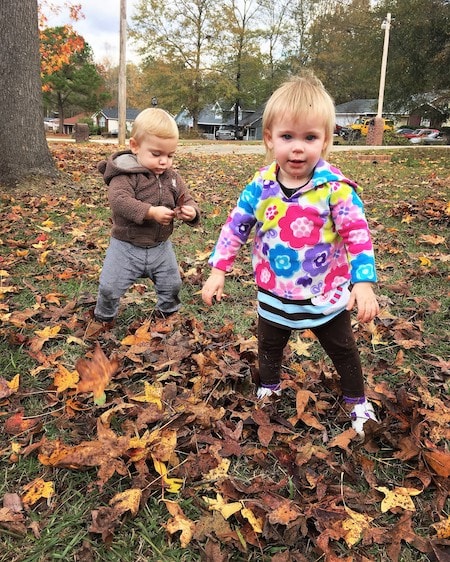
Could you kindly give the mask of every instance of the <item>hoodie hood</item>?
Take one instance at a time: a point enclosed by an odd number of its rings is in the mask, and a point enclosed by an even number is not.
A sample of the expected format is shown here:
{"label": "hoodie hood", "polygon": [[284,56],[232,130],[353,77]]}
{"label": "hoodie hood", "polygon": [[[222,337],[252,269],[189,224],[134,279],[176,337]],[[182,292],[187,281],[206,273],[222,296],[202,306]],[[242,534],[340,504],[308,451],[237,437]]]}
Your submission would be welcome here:
{"label": "hoodie hood", "polygon": [[131,151],[127,150],[125,151],[120,151],[113,154],[106,160],[99,162],[97,169],[103,176],[105,182],[108,186],[112,178],[118,175],[142,173],[147,174],[151,173],[148,169],[142,166],[138,163],[137,158]]}
{"label": "hoodie hood", "polygon": [[315,168],[314,173],[312,179],[312,184],[311,189],[327,183],[336,182],[343,182],[348,184],[354,188],[358,192],[362,190],[357,183],[352,180],[348,178],[337,168],[322,159],[320,159]]}

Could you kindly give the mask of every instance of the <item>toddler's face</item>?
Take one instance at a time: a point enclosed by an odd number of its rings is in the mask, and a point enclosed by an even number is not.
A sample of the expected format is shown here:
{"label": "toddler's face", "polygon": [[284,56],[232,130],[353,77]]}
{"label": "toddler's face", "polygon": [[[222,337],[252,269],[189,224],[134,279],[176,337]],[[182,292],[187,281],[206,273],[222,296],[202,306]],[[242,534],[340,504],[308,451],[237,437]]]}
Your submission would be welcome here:
{"label": "toddler's face", "polygon": [[131,150],[137,157],[138,163],[142,166],[148,169],[157,175],[161,174],[166,170],[172,167],[174,155],[179,141],[175,138],[165,139],[154,135],[148,134],[139,142],[132,138],[130,140],[130,146]]}
{"label": "toddler's face", "polygon": [[280,181],[286,181],[285,186],[296,185],[301,185],[309,179],[316,165],[320,158],[326,142],[325,133],[325,127],[315,118],[307,115],[300,121],[296,121],[288,116],[283,117],[273,124],[270,130],[265,131],[265,143],[272,152],[280,167],[281,176]]}

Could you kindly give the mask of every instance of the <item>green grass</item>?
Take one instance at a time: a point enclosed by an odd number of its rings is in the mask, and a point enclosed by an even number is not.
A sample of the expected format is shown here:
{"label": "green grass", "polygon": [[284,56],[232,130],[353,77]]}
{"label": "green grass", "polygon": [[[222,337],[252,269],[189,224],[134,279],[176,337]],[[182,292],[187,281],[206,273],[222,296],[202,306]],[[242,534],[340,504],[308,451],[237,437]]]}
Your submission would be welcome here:
{"label": "green grass", "polygon": [[[287,380],[313,394],[306,410],[324,425],[328,441],[324,441],[323,432],[299,421],[293,433],[276,432],[268,447],[262,447],[255,422],[250,372],[255,360],[255,294],[248,247],[243,249],[233,273],[227,276],[225,301],[209,309],[203,304],[199,293],[208,273],[207,259],[220,229],[241,188],[263,162],[262,156],[183,155],[176,162],[202,209],[202,222],[196,229],[178,226],[172,236],[183,277],[182,311],[167,332],[154,330],[148,351],[138,359],[128,357],[121,341],[149,319],[156,298],[151,284],[142,279],[125,295],[117,325],[112,332],[88,338],[88,312],[95,302],[98,277],[108,239],[108,214],[105,188],[95,172],[95,162],[109,153],[107,147],[70,147],[71,158],[64,159],[64,146],[52,148],[66,168],[59,184],[30,183],[11,193],[4,192],[1,204],[0,264],[2,287],[14,287],[0,299],[0,380],[10,381],[19,373],[20,389],[9,396],[0,394],[0,504],[6,493],[24,495],[24,486],[39,476],[54,483],[55,495],[48,500],[41,499],[24,511],[21,523],[0,524],[0,562],[43,562],[60,560],[129,561],[196,561],[205,559],[205,552],[220,552],[234,561],[269,561],[277,553],[300,552],[308,562],[325,559],[316,540],[337,518],[335,508],[343,505],[375,517],[372,527],[380,532],[349,549],[343,538],[328,538],[333,555],[378,561],[389,559],[390,544],[404,511],[379,513],[381,497],[367,473],[381,486],[424,489],[414,500],[417,508],[410,518],[413,531],[425,540],[435,537],[432,524],[449,516],[450,506],[438,492],[442,483],[425,461],[426,444],[448,451],[448,433],[429,417],[442,402],[448,415],[448,382],[444,363],[449,358],[448,225],[448,148],[382,151],[391,155],[390,163],[361,163],[353,152],[333,152],[331,161],[364,187],[363,196],[375,243],[380,281],[377,290],[383,312],[373,326],[354,325],[370,389],[379,408],[383,429],[365,446],[351,442],[346,450],[326,445],[342,432],[346,419],[341,409],[333,368],[316,342],[309,347],[310,357],[287,353],[284,372]],[[162,498],[161,484],[149,460],[147,477],[140,473],[137,465],[125,459],[127,472],[115,475],[99,488],[97,467],[78,470],[42,465],[37,458],[41,438],[75,445],[97,439],[97,420],[106,410],[127,401],[127,393],[140,393],[144,381],[152,382],[167,372],[164,419],[144,426],[150,431],[161,425],[177,432],[177,446],[169,475],[183,478],[184,485],[178,497],[164,492],[164,498],[176,500],[190,521],[206,522],[208,532],[198,532],[185,549],[181,547],[179,533],[168,534],[164,526],[170,517]],[[94,407],[91,397],[56,391],[51,383],[59,364],[71,372],[98,340],[107,356],[119,354],[124,368],[107,391],[107,405]],[[104,537],[90,530],[93,511],[107,509],[112,496],[133,486],[144,489],[144,498],[135,518],[127,511]],[[253,534],[244,517],[234,515],[220,527],[202,498],[215,496],[218,491],[230,502],[241,499],[266,521],[264,534]],[[276,497],[290,499],[303,513],[303,524],[292,532],[280,524],[268,524],[264,503],[268,490]],[[221,448],[241,422],[241,455],[231,454],[228,479],[208,483],[204,475],[221,459]],[[296,411],[295,386],[286,390],[280,401],[266,408],[272,423],[285,428]],[[223,425],[181,410],[176,398],[187,392],[215,410],[223,409]],[[117,435],[143,435],[144,427],[138,425],[137,411],[126,409],[112,416],[108,426]],[[431,550],[423,553],[416,542],[402,541],[400,562],[433,561]],[[16,434],[5,431],[5,421],[22,410],[26,419],[41,422],[36,428]],[[57,325],[62,328],[57,336],[44,344],[40,353],[31,351],[36,331]],[[404,460],[398,454],[404,439],[413,439],[416,431],[423,452]],[[76,171],[82,171],[80,182],[70,179]],[[172,363],[159,367],[170,356]],[[68,410],[68,402],[80,409]]]}

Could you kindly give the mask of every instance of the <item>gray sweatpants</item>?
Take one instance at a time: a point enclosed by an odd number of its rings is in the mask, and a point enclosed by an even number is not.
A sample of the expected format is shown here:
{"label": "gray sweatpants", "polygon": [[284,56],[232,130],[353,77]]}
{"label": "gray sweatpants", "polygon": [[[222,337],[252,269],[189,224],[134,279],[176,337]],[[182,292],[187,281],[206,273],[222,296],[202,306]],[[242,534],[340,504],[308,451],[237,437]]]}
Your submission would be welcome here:
{"label": "gray sweatpants", "polygon": [[106,254],[99,282],[99,287],[96,306],[94,312],[96,318],[109,321],[117,316],[121,297],[138,278],[149,278],[154,284],[157,297],[156,309],[166,314],[172,313],[180,309],[180,301],[178,296],[181,286],[181,280],[178,265],[171,241],[167,240],[156,247],[146,248],[137,247],[130,243],[111,238]]}

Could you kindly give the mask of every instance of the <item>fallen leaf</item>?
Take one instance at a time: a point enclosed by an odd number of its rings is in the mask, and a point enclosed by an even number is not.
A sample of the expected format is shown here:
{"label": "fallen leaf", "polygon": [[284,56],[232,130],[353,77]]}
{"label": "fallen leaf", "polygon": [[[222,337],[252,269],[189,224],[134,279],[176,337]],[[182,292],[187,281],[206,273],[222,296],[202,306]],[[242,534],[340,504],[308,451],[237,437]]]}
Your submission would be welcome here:
{"label": "fallen leaf", "polygon": [[168,471],[166,465],[162,462],[152,457],[154,465],[156,471],[161,477],[167,491],[171,493],[179,493],[180,490],[183,484],[183,479],[177,478],[168,478]]}
{"label": "fallen leaf", "polygon": [[369,516],[362,514],[356,512],[345,506],[345,510],[350,517],[344,520],[342,524],[343,528],[346,532],[344,538],[348,546],[351,547],[358,543],[360,541],[362,534],[364,530],[370,528],[370,524],[373,520],[373,518]]}
{"label": "fallen leaf", "polygon": [[249,508],[243,508],[241,511],[242,516],[246,518],[249,522],[254,532],[259,534],[263,532],[263,518],[261,517],[256,517],[252,510]]}
{"label": "fallen leaf", "polygon": [[79,373],[80,379],[77,385],[77,391],[82,393],[89,392],[93,392],[94,402],[99,405],[104,404],[106,400],[105,388],[107,387],[113,376],[119,370],[119,361],[115,359],[109,360],[106,356],[97,342],[92,358],[83,358],[78,360],[75,365],[76,371]]}
{"label": "fallen leaf", "polygon": [[398,487],[391,490],[385,487],[376,487],[377,490],[385,494],[385,498],[381,501],[381,510],[383,514],[393,508],[398,507],[410,511],[415,511],[416,509],[411,497],[420,494],[422,491],[412,488]]}
{"label": "fallen leaf", "polygon": [[209,498],[203,495],[203,499],[207,505],[209,510],[216,511],[220,512],[225,519],[227,519],[232,515],[237,512],[241,510],[243,506],[241,502],[226,503],[224,499],[221,494],[217,493],[216,495],[216,499]]}
{"label": "fallen leaf", "polygon": [[117,513],[121,515],[127,511],[129,511],[135,516],[138,512],[142,495],[142,490],[137,488],[133,488],[117,494],[109,501],[109,505],[114,508]]}
{"label": "fallen leaf", "polygon": [[195,523],[186,517],[180,506],[175,502],[167,500],[164,500],[164,502],[171,516],[172,516],[164,526],[168,533],[172,534],[178,531],[181,531],[180,542],[182,548],[186,548],[192,538],[195,527]]}
{"label": "fallen leaf", "polygon": [[431,235],[425,234],[420,236],[420,240],[428,244],[434,245],[443,244],[447,241],[446,240],[443,236],[435,235]]}
{"label": "fallen leaf", "polygon": [[41,478],[37,478],[25,486],[24,487],[25,494],[21,497],[24,505],[29,506],[33,505],[42,498],[49,499],[54,495],[54,483],[50,481],[45,481]]}

